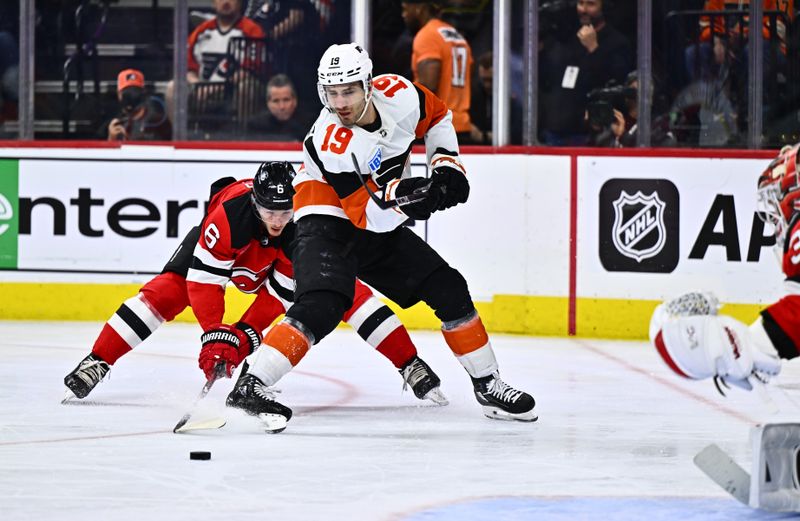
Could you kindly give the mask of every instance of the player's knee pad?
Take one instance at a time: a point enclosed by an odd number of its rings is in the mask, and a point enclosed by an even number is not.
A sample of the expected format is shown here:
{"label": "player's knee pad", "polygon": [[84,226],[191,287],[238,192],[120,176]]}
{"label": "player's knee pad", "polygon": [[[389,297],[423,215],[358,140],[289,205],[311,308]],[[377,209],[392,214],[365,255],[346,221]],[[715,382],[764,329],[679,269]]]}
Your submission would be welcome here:
{"label": "player's knee pad", "polygon": [[443,322],[451,322],[470,316],[474,311],[474,306],[470,296],[466,280],[458,271],[448,265],[444,265],[433,272],[420,284],[419,298],[434,310],[437,317]]}
{"label": "player's knee pad", "polygon": [[300,295],[287,312],[285,316],[298,322],[307,329],[313,338],[312,343],[317,342],[329,334],[339,324],[345,312],[351,306],[348,297],[332,291],[314,291]]}

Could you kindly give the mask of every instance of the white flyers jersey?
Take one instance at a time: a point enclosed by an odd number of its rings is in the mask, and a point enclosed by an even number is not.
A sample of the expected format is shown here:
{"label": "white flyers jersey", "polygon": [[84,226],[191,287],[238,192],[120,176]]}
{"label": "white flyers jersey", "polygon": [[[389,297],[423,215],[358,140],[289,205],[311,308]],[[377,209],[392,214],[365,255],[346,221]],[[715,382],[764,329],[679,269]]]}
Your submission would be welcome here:
{"label": "white flyers jersey", "polygon": [[[294,181],[296,192],[294,199],[295,220],[314,214],[329,215],[349,220],[359,228],[375,232],[388,232],[399,226],[409,218],[398,208],[382,209],[372,200],[364,187],[363,182],[379,195],[386,191],[390,200],[397,180],[410,176],[409,158],[414,140],[424,138],[428,163],[433,167],[441,160],[462,169],[458,157],[458,145],[449,110],[441,100],[423,86],[396,75],[382,75],[374,78],[372,102],[378,113],[377,121],[365,127],[342,125],[337,115],[324,108],[304,142],[304,161]],[[353,161],[354,154],[363,179],[359,179]]]}

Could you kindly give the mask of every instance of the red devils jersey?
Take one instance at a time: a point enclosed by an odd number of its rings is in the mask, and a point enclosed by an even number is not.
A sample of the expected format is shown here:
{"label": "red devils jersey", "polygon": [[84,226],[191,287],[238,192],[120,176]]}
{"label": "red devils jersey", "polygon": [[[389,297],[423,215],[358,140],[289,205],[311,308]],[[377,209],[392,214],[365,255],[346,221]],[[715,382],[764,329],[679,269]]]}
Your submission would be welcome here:
{"label": "red devils jersey", "polygon": [[[765,319],[765,326],[782,358],[795,358],[800,350],[800,214],[795,214],[790,222],[786,239],[784,245],[782,264],[783,271],[786,276],[785,285],[788,294],[762,312]],[[769,318],[773,320],[780,331],[770,330]]]}
{"label": "red devils jersey", "polygon": [[224,297],[225,286],[230,281],[242,292],[255,293],[264,287],[287,307],[287,303],[291,302],[294,286],[292,269],[286,250],[294,235],[294,224],[290,223],[279,238],[273,238],[267,234],[253,210],[250,195],[253,181],[245,180],[228,185],[211,198],[207,214],[200,227],[200,234],[186,278],[190,304],[201,326],[205,330],[222,323],[225,308]]}

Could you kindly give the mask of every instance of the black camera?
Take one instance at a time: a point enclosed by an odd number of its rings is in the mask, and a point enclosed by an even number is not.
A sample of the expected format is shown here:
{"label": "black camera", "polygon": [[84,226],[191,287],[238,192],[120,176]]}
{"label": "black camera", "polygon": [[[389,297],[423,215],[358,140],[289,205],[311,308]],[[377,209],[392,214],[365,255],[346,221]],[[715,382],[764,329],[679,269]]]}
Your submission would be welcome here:
{"label": "black camera", "polygon": [[595,128],[608,128],[614,121],[614,109],[618,110],[624,114],[627,110],[626,104],[626,100],[637,98],[637,88],[616,85],[595,89],[589,92],[587,96],[589,102],[587,105],[588,121],[591,126]]}

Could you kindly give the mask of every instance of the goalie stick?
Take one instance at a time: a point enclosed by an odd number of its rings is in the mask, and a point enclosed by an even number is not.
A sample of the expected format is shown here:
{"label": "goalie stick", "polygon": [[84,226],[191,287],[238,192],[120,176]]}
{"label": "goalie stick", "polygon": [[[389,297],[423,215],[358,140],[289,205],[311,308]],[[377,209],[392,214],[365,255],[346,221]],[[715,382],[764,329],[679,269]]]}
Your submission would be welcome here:
{"label": "goalie stick", "polygon": [[727,454],[715,444],[711,444],[699,452],[694,458],[695,465],[716,483],[743,504],[749,505],[750,487],[751,476]]}
{"label": "goalie stick", "polygon": [[362,174],[355,154],[351,152],[351,157],[355,170],[357,176],[362,185],[368,193],[370,197],[377,206],[382,209],[388,209],[400,206],[401,207],[418,202],[427,198],[431,187],[430,181],[425,185],[416,189],[410,194],[390,200],[386,200],[370,189]]}
{"label": "goalie stick", "polygon": [[206,396],[213,386],[214,383],[225,374],[225,362],[218,362],[214,369],[214,374],[212,378],[207,380],[191,408],[178,422],[173,429],[174,433],[186,432],[192,430],[215,428],[220,428],[225,425],[225,420],[220,418],[206,421],[195,422],[188,424],[194,410],[201,400]]}

